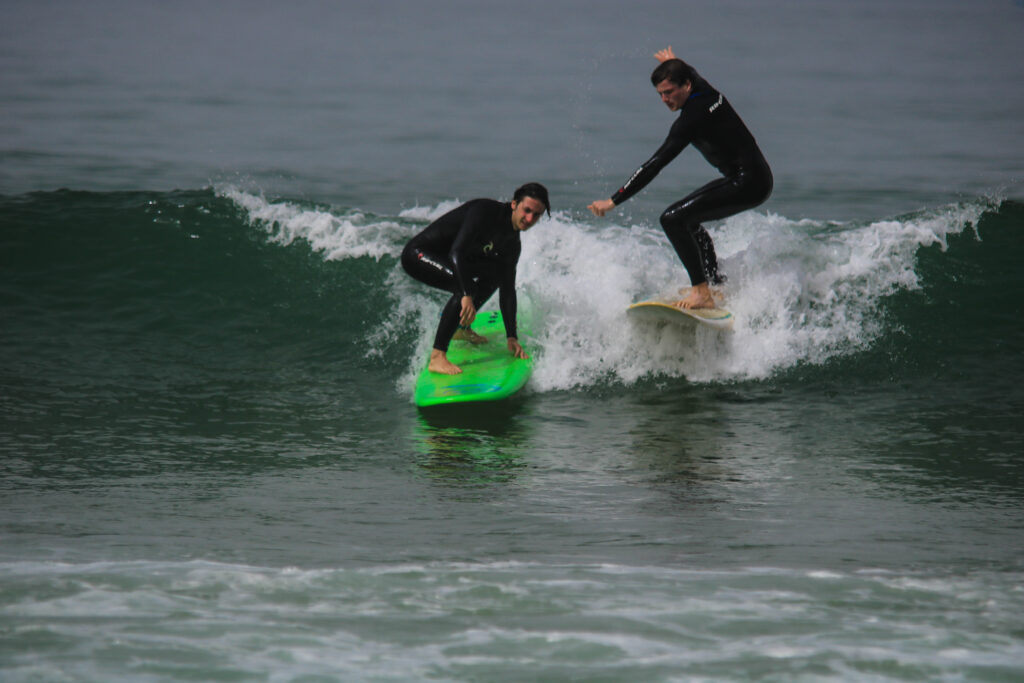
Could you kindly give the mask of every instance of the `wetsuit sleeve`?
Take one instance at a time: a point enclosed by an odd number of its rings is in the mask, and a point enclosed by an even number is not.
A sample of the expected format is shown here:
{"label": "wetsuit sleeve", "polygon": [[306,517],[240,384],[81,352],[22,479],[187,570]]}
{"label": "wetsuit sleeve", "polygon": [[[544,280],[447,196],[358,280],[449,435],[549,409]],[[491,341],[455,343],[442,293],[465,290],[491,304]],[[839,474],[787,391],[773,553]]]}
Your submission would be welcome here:
{"label": "wetsuit sleeve", "polygon": [[653,156],[637,169],[621,188],[615,192],[611,198],[614,204],[618,205],[635,195],[647,185],[669,163],[691,142],[692,134],[684,116],[682,114],[673,125],[666,139]]}
{"label": "wetsuit sleeve", "polygon": [[507,338],[517,338],[517,299],[515,287],[517,265],[521,252],[521,245],[517,245],[513,252],[503,264],[502,278],[500,283],[499,304],[505,327]]}
{"label": "wetsuit sleeve", "polygon": [[461,226],[453,242],[449,253],[449,257],[453,265],[454,274],[462,296],[473,296],[473,284],[468,273],[467,261],[469,248],[475,243],[474,237],[486,226],[488,219],[486,207],[480,204],[476,204],[468,209]]}

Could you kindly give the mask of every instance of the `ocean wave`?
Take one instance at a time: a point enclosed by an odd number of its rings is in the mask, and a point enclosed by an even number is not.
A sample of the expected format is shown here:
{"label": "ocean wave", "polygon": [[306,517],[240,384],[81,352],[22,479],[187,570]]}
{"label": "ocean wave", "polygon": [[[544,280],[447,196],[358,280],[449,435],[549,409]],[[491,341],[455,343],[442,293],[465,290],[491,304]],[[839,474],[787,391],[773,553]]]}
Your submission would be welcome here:
{"label": "ocean wave", "polygon": [[[737,321],[731,333],[634,324],[624,314],[630,302],[687,286],[686,274],[657,227],[612,220],[601,222],[566,211],[556,212],[524,237],[518,279],[521,325],[536,362],[531,391],[571,390],[665,378],[702,383],[763,380],[800,367],[818,367],[869,352],[890,336],[910,334],[934,315],[930,302],[938,295],[970,304],[971,296],[957,287],[957,280],[978,272],[982,290],[1000,292],[1008,265],[1019,250],[1009,237],[1022,221],[1020,204],[981,198],[901,216],[857,223],[749,212],[710,226],[728,281],[721,290]],[[305,339],[332,336],[329,325],[340,325],[362,358],[404,368],[395,379],[396,390],[407,391],[428,347],[444,295],[409,279],[396,263],[404,242],[433,219],[457,205],[457,200],[396,210],[394,215],[374,215],[358,209],[271,198],[232,187],[172,193],[36,193],[3,200],[5,250],[16,265],[6,284],[13,311],[21,301],[39,322],[51,314],[89,318],[116,309],[126,330],[168,323],[182,334],[202,333],[215,345],[218,328],[238,333],[258,327],[264,339],[296,344],[295,327],[307,329]],[[72,312],[61,305],[61,293],[82,305]],[[213,319],[225,321],[226,327],[210,326]]]}

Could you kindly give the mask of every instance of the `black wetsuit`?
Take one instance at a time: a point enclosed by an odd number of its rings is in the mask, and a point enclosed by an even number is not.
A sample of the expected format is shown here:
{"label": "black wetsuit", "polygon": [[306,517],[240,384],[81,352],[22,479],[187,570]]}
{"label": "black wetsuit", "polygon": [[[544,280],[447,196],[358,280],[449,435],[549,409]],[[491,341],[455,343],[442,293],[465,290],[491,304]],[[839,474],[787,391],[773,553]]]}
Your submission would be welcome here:
{"label": "black wetsuit", "polygon": [[433,287],[452,292],[452,296],[443,308],[433,348],[445,351],[459,324],[462,296],[471,296],[478,311],[496,290],[500,288],[499,302],[507,337],[517,338],[516,318],[517,300],[515,290],[516,267],[521,253],[520,235],[511,222],[512,208],[510,204],[488,199],[474,199],[440,217],[407,243],[401,257],[402,266],[412,277]]}
{"label": "black wetsuit", "polygon": [[710,182],[667,209],[661,216],[662,227],[687,270],[694,285],[709,281],[714,284],[722,282],[711,237],[700,223],[705,221],[722,219],[759,205],[767,199],[773,188],[772,173],[754,138],[725,97],[701,78],[692,83],[693,92],[684,104],[665,141],[650,159],[643,164],[611,198],[617,206],[640,191],[690,143],[725,176]]}

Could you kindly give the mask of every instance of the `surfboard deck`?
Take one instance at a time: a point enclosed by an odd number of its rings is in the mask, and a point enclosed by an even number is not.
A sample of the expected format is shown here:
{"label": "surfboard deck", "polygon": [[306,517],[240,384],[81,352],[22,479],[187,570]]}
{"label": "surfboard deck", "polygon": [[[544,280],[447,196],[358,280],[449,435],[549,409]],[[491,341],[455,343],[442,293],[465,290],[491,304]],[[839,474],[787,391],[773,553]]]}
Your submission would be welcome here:
{"label": "surfboard deck", "polygon": [[515,359],[508,350],[503,320],[500,312],[491,311],[478,314],[472,326],[475,332],[487,338],[487,342],[479,345],[460,340],[452,341],[447,354],[449,360],[461,368],[463,372],[457,375],[447,375],[432,373],[424,366],[417,379],[414,391],[414,399],[417,406],[424,407],[447,404],[500,400],[512,396],[526,384],[532,371],[532,359]]}
{"label": "surfboard deck", "polygon": [[701,309],[681,309],[671,304],[686,296],[686,290],[682,290],[678,295],[658,297],[633,303],[627,308],[627,313],[636,319],[654,322],[667,322],[686,325],[691,327],[699,325],[722,331],[731,330],[734,322],[734,317],[731,312],[723,308]]}

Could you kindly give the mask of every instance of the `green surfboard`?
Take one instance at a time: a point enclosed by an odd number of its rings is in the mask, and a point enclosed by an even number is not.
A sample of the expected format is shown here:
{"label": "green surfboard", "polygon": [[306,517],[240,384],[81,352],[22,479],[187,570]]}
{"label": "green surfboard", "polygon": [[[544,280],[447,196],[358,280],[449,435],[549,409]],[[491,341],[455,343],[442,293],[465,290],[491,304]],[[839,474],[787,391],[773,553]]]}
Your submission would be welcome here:
{"label": "green surfboard", "polygon": [[425,366],[418,376],[414,391],[414,399],[417,406],[424,407],[445,404],[500,400],[515,394],[527,383],[532,370],[532,359],[515,359],[508,349],[503,320],[500,312],[491,311],[478,314],[472,326],[474,332],[488,338],[485,344],[475,344],[465,341],[452,341],[447,354],[448,359],[464,371],[456,376],[431,373]]}

